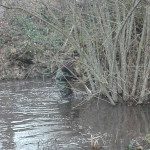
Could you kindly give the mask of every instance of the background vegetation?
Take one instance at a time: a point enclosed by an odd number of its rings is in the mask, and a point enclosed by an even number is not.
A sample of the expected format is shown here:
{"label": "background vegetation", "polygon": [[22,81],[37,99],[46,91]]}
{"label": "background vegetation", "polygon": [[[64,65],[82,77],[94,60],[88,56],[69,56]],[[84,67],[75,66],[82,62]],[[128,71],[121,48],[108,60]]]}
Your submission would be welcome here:
{"label": "background vegetation", "polygon": [[[103,95],[107,97],[109,102],[114,105],[119,101],[123,101],[134,102],[140,104],[146,102],[150,93],[149,89],[150,55],[149,45],[150,25],[150,5],[148,1],[144,0],[91,0],[75,2],[74,0],[55,1],[53,4],[48,1],[38,0],[40,1],[36,1],[36,9],[33,11],[32,9],[25,11],[23,6],[18,6],[15,10],[16,15],[13,16],[13,22],[11,19],[11,23],[13,27],[17,28],[22,36],[22,41],[18,42],[14,44],[15,50],[15,56],[13,55],[11,50],[6,52],[9,59],[17,60],[25,65],[25,62],[30,63],[44,65],[37,71],[42,74],[49,73],[54,72],[58,65],[61,61],[62,54],[67,53],[73,50],[77,50],[81,56],[80,64],[84,78],[84,80],[78,79],[81,83],[88,86],[92,93],[92,96],[96,96]],[[11,37],[0,38],[0,47],[8,40],[13,42],[14,35]],[[27,77],[33,69],[31,66],[26,75]],[[20,57],[19,51],[20,52],[24,54],[22,59]],[[17,11],[26,12],[21,15]]]}

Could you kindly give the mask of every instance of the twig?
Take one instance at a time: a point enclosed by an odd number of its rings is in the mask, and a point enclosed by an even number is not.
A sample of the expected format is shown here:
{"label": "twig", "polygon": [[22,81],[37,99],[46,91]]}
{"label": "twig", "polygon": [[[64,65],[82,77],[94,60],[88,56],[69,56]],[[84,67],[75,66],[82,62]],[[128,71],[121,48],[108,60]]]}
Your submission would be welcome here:
{"label": "twig", "polygon": [[27,79],[31,73],[32,71],[37,65],[33,65],[27,73],[25,74],[24,79],[27,80]]}
{"label": "twig", "polygon": [[118,33],[116,37],[116,43],[117,43],[119,36],[122,30],[130,17],[134,11],[140,3],[142,0],[139,0],[137,3],[128,14],[126,18],[123,22],[121,28],[120,28]]}
{"label": "twig", "polygon": [[74,107],[71,109],[75,109],[80,106],[81,106],[87,102],[87,100],[84,100],[82,101]]}
{"label": "twig", "polygon": [[[65,51],[64,50],[66,46],[68,41],[68,38],[67,38],[62,47],[61,51]],[[74,25],[73,25],[70,31],[69,36],[70,36],[74,28]]]}
{"label": "twig", "polygon": [[118,133],[118,129],[117,131],[115,141],[115,143],[117,143]]}

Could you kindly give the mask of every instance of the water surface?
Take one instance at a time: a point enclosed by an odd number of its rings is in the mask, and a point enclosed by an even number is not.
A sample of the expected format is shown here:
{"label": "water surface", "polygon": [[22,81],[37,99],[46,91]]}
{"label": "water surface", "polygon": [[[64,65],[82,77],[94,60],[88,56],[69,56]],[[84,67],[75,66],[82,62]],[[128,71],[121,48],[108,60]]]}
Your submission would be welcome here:
{"label": "water surface", "polygon": [[81,101],[80,97],[74,99],[66,100],[61,98],[57,88],[53,82],[49,81],[12,81],[14,82],[0,83],[0,149],[5,150],[90,150],[90,141],[91,135],[98,136],[99,141],[100,145],[105,146],[104,150],[105,149],[110,150],[125,150],[127,145],[131,139],[141,140],[145,135],[150,133],[150,117],[149,107],[124,107],[123,105],[119,105],[115,107],[110,105],[103,101],[93,100],[75,109],[71,109],[74,107]]}

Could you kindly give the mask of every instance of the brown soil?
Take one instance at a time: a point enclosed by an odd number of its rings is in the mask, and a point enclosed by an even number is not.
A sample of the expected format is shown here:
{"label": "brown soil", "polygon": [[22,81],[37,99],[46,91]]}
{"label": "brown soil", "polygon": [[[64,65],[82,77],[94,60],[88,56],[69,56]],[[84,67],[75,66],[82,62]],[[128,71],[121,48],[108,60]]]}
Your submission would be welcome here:
{"label": "brown soil", "polygon": [[[0,7],[0,12],[3,12],[0,14],[3,14],[0,19],[1,19],[0,24],[0,80],[5,79],[23,79],[37,77],[49,76],[53,74],[55,70],[54,59],[52,60],[49,59],[53,57],[53,52],[48,49],[41,46],[41,47],[35,43],[34,45],[30,45],[30,42],[25,40],[21,32],[17,27],[12,25],[12,20],[14,16],[20,14],[20,12],[15,10],[5,10],[4,8]],[[28,9],[28,10],[33,11],[37,10],[37,6],[35,1],[25,0],[27,1],[17,1],[12,2],[6,1],[1,1],[6,3],[3,4],[7,5],[11,5],[9,4],[23,6]],[[36,49],[40,49],[42,51],[43,49],[43,52],[37,53]],[[54,62],[49,65],[47,64],[51,62]],[[51,70],[49,71],[44,71],[46,70]],[[36,6],[36,7],[33,7],[33,5]]]}

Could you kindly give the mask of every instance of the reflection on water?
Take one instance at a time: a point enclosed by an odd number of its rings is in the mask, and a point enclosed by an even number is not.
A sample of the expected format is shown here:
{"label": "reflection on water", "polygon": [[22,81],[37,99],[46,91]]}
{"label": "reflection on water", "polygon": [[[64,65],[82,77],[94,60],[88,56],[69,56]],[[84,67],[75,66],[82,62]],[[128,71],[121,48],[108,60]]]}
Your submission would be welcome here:
{"label": "reflection on water", "polygon": [[11,82],[9,83],[1,83],[0,90],[0,105],[1,109],[0,120],[0,149],[13,149],[22,150],[26,149],[30,150],[47,148],[54,149],[81,149],[78,143],[80,143],[79,138],[81,138],[81,134],[77,122],[79,115],[79,110],[72,110],[72,101],[67,102],[66,100],[61,100],[58,92],[54,84],[50,83],[38,82]]}
{"label": "reflection on water", "polygon": [[102,102],[98,103],[95,99],[89,103],[74,110],[71,108],[78,104],[81,101],[78,99],[68,101],[60,99],[59,93],[54,83],[49,81],[45,82],[34,82],[28,81],[24,82],[22,81],[20,82],[15,82],[1,83],[0,88],[0,111],[1,109],[0,118],[0,149],[5,150],[40,150],[44,149],[57,150],[90,150],[90,138],[92,133],[95,136],[100,136],[100,144],[107,146],[106,150],[125,150],[125,145],[128,145],[129,140],[143,137],[144,136],[149,133],[150,126],[149,109],[148,107],[135,107],[137,108],[129,107],[124,107],[121,105],[114,107]]}

